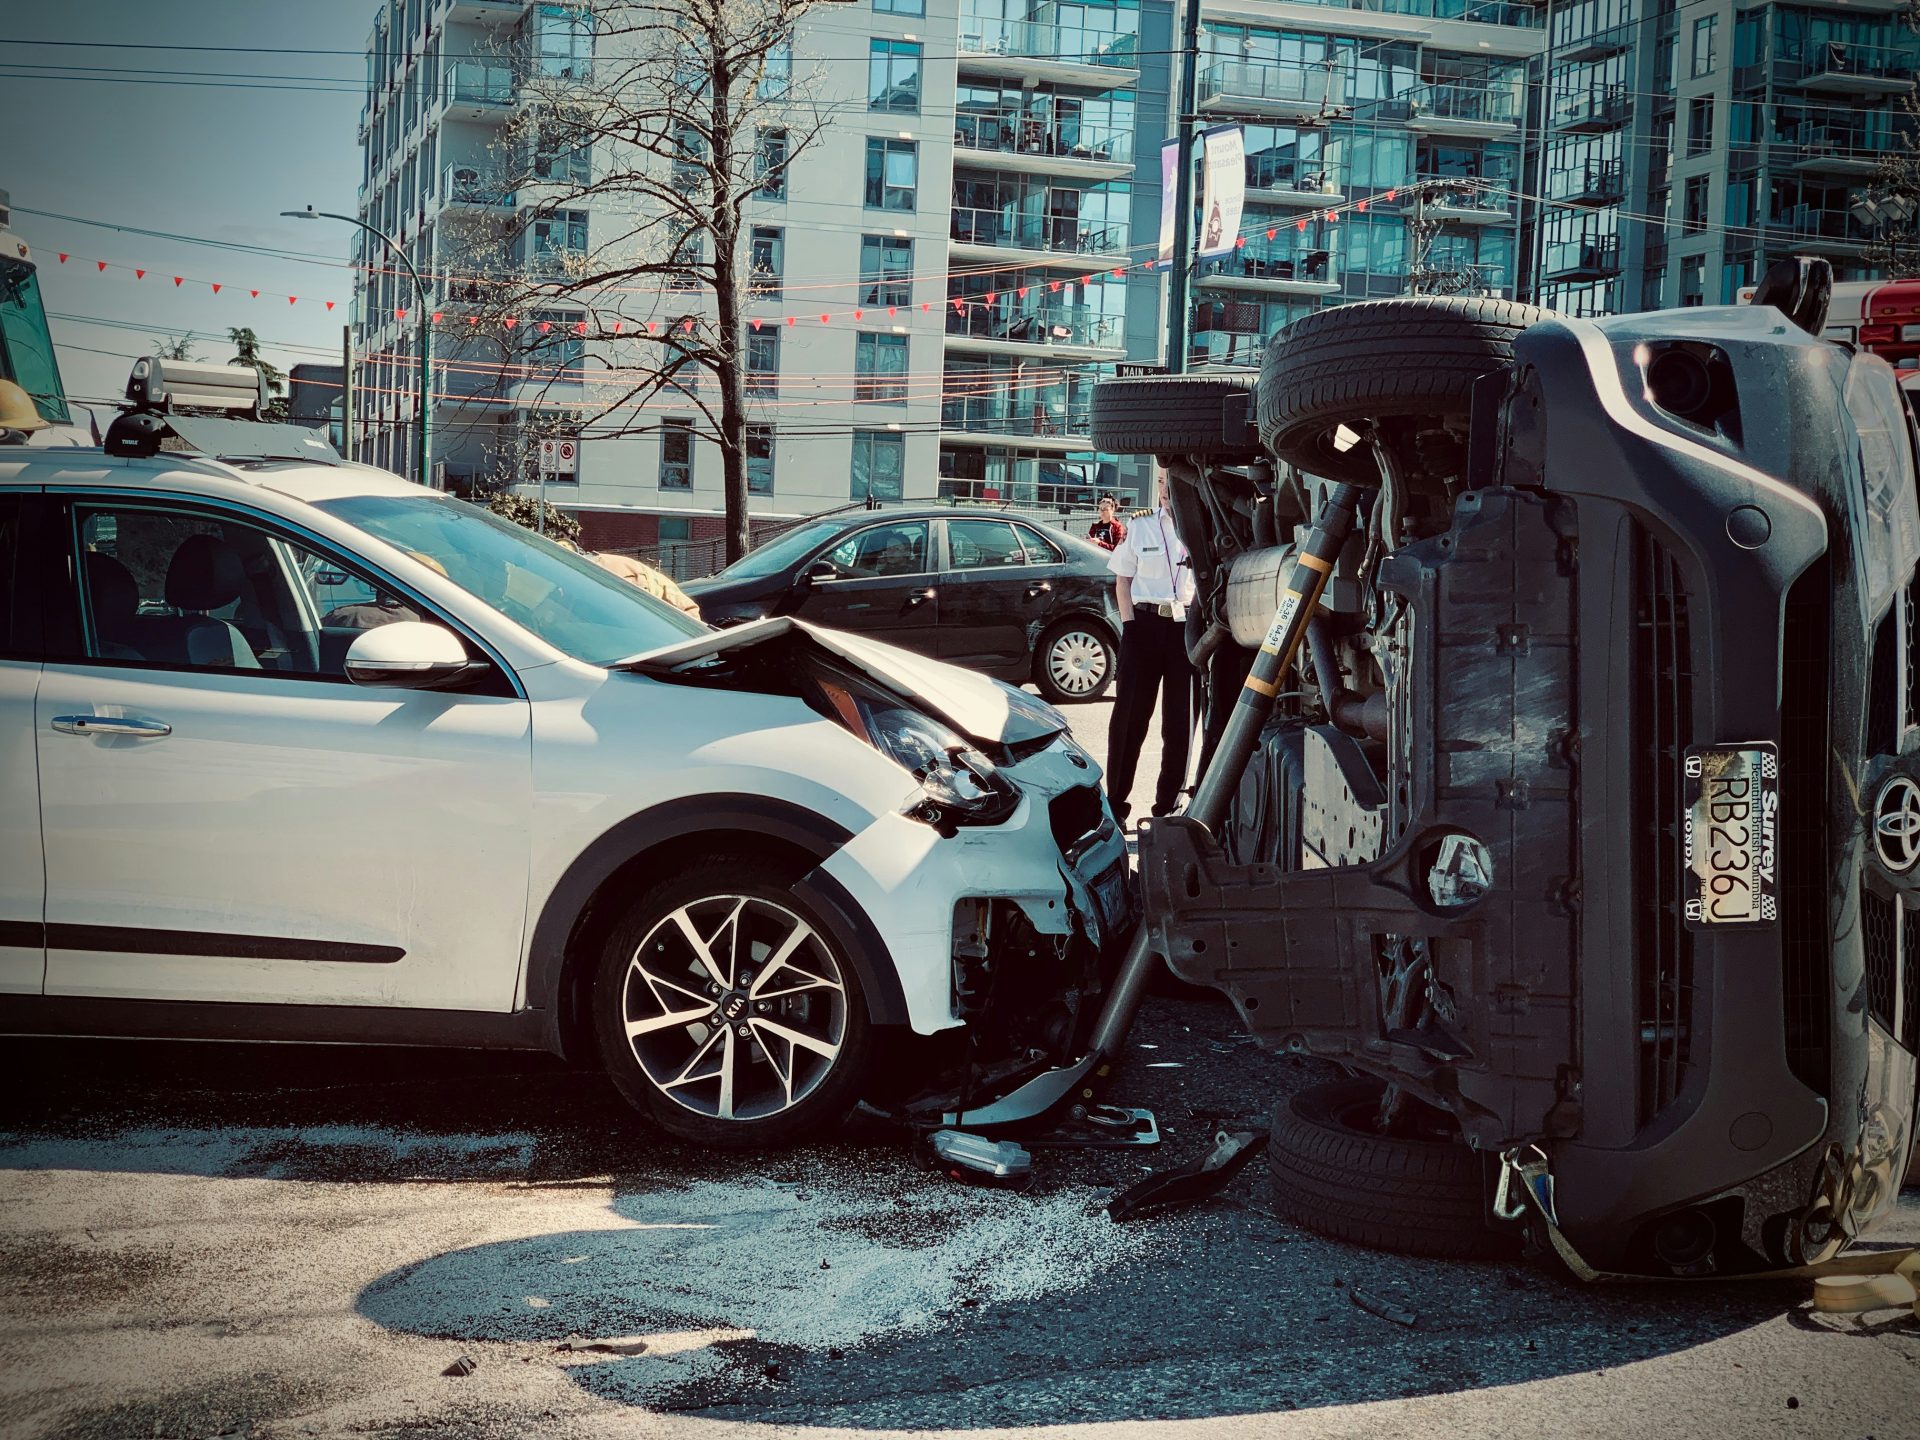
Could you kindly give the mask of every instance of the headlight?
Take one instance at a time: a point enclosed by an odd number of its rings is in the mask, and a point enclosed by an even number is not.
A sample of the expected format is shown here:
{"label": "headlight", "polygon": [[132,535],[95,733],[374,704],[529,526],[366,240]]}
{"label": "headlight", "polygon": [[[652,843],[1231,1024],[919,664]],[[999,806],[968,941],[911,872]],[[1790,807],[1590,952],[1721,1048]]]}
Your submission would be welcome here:
{"label": "headlight", "polygon": [[921,792],[906,809],[906,814],[945,831],[960,825],[995,825],[1010,817],[1019,804],[1019,791],[999,773],[991,761],[959,736],[933,718],[882,693],[828,678],[819,682],[831,716],[912,774],[921,783]]}

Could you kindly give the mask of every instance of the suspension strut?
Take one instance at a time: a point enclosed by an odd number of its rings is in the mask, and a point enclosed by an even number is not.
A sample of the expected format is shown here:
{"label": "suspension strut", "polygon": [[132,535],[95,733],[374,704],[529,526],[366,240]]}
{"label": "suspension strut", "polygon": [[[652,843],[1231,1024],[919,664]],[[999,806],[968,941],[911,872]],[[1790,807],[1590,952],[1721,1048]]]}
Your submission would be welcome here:
{"label": "suspension strut", "polygon": [[[1340,551],[1352,529],[1362,487],[1342,482],[1333,486],[1300,545],[1271,624],[1238,695],[1228,723],[1184,817],[1214,832],[1225,819],[1243,774],[1273,708],[1285,674],[1292,665]],[[999,1100],[943,1119],[946,1124],[967,1127],[1004,1125],[1037,1119],[1059,1106],[1094,1099],[1095,1081],[1104,1078],[1136,1015],[1156,960],[1150,925],[1140,924],[1098,1017],[1085,1055],[1069,1064],[1043,1072]],[[1390,462],[1378,440],[1374,448],[1384,474]]]}

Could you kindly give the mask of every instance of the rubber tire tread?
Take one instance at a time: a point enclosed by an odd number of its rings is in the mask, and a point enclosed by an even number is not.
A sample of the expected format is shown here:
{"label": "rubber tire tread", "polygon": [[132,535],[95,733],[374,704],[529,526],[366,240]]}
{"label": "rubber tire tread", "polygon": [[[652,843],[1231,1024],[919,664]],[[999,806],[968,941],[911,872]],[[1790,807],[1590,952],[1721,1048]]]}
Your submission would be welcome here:
{"label": "rubber tire tread", "polygon": [[1275,458],[1326,478],[1378,482],[1372,453],[1361,447],[1342,456],[1331,449],[1330,436],[1338,425],[1389,417],[1468,415],[1475,381],[1512,363],[1515,338],[1551,313],[1519,302],[1483,298],[1439,297],[1349,303],[1317,310],[1289,324],[1267,348],[1257,390],[1260,439]]}
{"label": "rubber tire tread", "polygon": [[1242,374],[1123,377],[1097,382],[1092,399],[1090,438],[1095,449],[1114,454],[1250,459],[1260,457],[1260,443],[1256,427],[1255,376]]}
{"label": "rubber tire tread", "polygon": [[[1089,619],[1071,616],[1055,622],[1044,631],[1036,648],[1033,682],[1043,698],[1055,705],[1088,703],[1099,700],[1114,684],[1118,666],[1118,643],[1104,625]],[[1096,689],[1083,695],[1067,695],[1056,687],[1048,673],[1047,658],[1052,645],[1061,634],[1074,630],[1083,631],[1098,636],[1106,646],[1108,662],[1104,677]]]}
{"label": "rubber tire tread", "polygon": [[1463,1144],[1360,1134],[1339,1125],[1333,1117],[1352,1105],[1378,1103],[1382,1081],[1363,1078],[1311,1086],[1283,1100],[1274,1110],[1268,1156],[1274,1202],[1280,1212],[1306,1228],[1335,1239],[1394,1253],[1449,1259],[1498,1259],[1517,1254],[1518,1240],[1513,1234],[1488,1228],[1482,1157]]}

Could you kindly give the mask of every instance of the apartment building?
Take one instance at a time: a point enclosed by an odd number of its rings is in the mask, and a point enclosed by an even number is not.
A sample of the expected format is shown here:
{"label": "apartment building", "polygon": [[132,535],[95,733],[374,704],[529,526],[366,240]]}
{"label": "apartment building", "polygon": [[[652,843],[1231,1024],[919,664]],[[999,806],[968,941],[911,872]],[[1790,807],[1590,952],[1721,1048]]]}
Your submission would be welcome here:
{"label": "apartment building", "polygon": [[1572,314],[1592,314],[1732,302],[1773,260],[1793,253],[1825,256],[1842,280],[1873,277],[1863,254],[1877,237],[1871,215],[1855,208],[1883,153],[1904,141],[1909,120],[1898,101],[1911,91],[1920,57],[1920,37],[1905,27],[1899,0],[1746,6],[1727,0],[1582,0],[1555,9],[1548,55],[1550,110],[1541,169],[1547,200],[1539,230],[1539,302]]}

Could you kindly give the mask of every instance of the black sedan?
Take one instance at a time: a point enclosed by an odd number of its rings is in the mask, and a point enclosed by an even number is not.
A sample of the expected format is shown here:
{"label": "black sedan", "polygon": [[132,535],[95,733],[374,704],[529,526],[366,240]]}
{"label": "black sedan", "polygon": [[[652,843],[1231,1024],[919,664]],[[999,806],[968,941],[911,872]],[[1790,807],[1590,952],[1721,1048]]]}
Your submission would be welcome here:
{"label": "black sedan", "polygon": [[709,623],[722,627],[781,614],[867,635],[1014,683],[1032,682],[1053,702],[1092,700],[1106,691],[1115,673],[1118,626],[1106,553],[1089,542],[1008,516],[939,509],[865,511],[806,522],[770,541],[715,576],[685,585]]}

